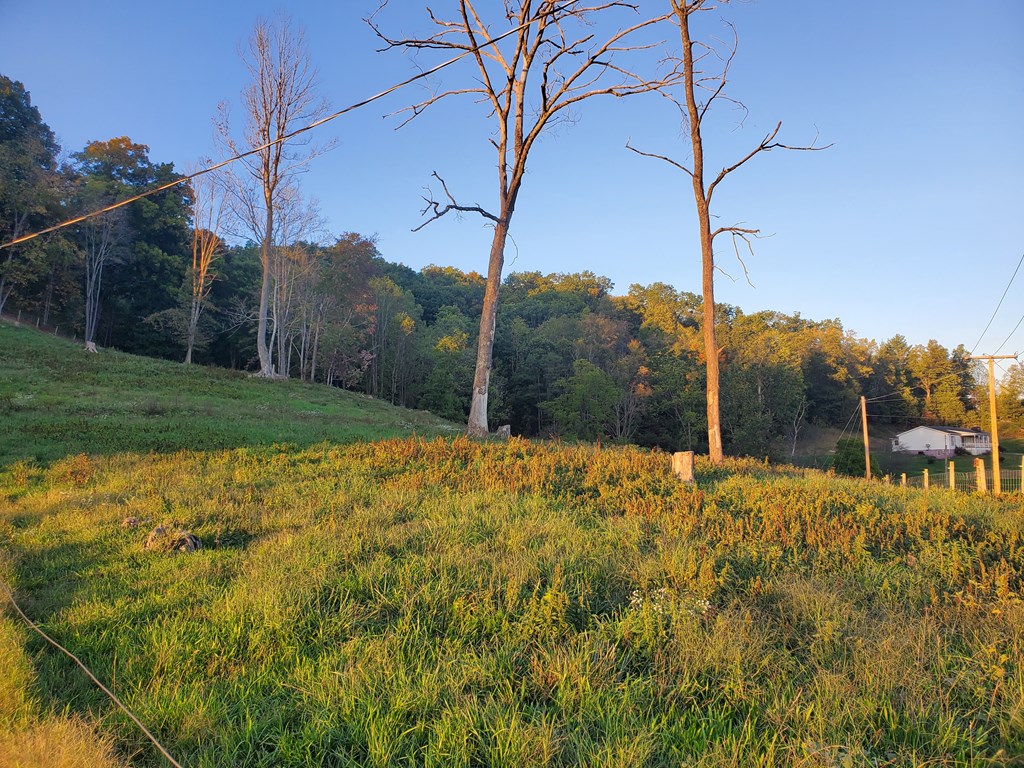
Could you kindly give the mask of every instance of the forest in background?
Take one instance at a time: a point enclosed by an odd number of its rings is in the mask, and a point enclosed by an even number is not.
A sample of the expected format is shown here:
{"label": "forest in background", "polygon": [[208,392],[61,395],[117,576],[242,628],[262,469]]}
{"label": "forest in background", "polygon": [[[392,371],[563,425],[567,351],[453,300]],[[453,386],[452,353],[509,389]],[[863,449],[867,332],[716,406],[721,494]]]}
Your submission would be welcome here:
{"label": "forest in background", "polygon": [[[113,212],[0,252],[0,310],[7,315],[26,313],[100,345],[145,355],[241,369],[259,369],[255,337],[261,278],[261,247],[231,220],[225,185],[202,186],[196,179]],[[512,434],[620,441],[675,450],[707,447],[700,295],[664,284],[634,285],[617,294],[608,278],[583,270],[574,274],[510,273],[502,281],[489,405],[490,423],[511,425]],[[315,206],[293,182],[286,189],[272,248],[268,343],[276,375],[337,386],[462,422],[468,414],[485,277],[442,265],[413,270],[382,254],[369,234],[324,232]],[[988,428],[988,404],[965,346],[911,345],[899,333],[882,342],[857,338],[836,319],[817,321],[776,312],[745,313],[736,306],[715,305],[722,366],[721,415],[725,450],[733,455],[791,457],[808,424],[847,429],[863,393],[875,421],[896,426],[930,423]],[[172,163],[153,162],[147,146],[124,137],[92,142],[77,152],[62,150],[22,84],[0,75],[0,240],[6,241],[180,177]],[[1012,437],[1024,428],[1024,367],[1008,367],[997,389],[1001,434]]]}

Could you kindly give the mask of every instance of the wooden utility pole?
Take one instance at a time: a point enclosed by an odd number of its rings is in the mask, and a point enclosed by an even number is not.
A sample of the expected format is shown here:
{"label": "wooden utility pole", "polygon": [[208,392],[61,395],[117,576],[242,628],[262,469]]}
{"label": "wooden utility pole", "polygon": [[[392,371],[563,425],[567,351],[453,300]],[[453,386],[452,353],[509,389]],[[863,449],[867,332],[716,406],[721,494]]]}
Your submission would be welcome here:
{"label": "wooden utility pole", "polygon": [[865,478],[871,481],[871,469],[869,443],[868,428],[866,408],[866,399],[862,395],[860,399],[863,428],[863,439],[865,459]]}
{"label": "wooden utility pole", "polygon": [[997,497],[1001,492],[1001,478],[999,460],[999,448],[997,418],[997,412],[994,369],[994,361],[998,359],[1008,359],[1017,360],[1017,355],[971,355],[967,359],[988,359],[990,413],[992,450],[993,492]]}

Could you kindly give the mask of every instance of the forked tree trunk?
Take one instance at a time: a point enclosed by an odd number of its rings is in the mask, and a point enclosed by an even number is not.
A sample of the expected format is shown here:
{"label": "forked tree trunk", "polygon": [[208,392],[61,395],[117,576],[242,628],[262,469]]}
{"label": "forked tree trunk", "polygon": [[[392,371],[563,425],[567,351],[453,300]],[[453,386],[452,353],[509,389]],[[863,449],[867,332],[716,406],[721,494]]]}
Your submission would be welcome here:
{"label": "forked tree trunk", "polygon": [[489,381],[493,358],[493,346],[497,315],[499,291],[504,258],[504,250],[508,233],[508,218],[510,213],[495,224],[488,266],[488,273],[478,338],[478,346],[470,411],[467,433],[473,437],[485,437],[489,434],[487,414]]}

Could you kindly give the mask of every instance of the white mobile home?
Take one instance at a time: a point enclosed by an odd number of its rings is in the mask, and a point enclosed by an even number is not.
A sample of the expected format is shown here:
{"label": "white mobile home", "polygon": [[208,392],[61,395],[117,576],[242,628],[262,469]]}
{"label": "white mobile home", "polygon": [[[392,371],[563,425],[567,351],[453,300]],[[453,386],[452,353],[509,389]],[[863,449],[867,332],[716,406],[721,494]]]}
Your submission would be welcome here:
{"label": "white mobile home", "polygon": [[951,458],[958,447],[975,456],[991,452],[992,448],[990,434],[982,431],[951,427],[919,426],[901,433],[892,439],[892,451],[921,453],[939,458]]}

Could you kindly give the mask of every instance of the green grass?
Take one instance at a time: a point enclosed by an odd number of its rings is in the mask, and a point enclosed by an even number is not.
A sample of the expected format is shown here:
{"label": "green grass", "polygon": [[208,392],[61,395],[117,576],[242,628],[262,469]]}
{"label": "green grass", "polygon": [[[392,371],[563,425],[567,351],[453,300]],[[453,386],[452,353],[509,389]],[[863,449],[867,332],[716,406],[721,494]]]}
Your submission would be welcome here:
{"label": "green grass", "polygon": [[425,412],[396,408],[371,398],[323,386],[291,381],[269,381],[226,370],[183,365],[104,350],[98,355],[87,354],[80,345],[0,322],[0,418],[4,428],[0,441],[0,466],[25,458],[47,463],[71,454],[109,454],[225,449],[247,446],[286,444],[301,447],[325,441],[338,443],[419,434],[449,434],[463,429]]}
{"label": "green grass", "polygon": [[[1021,502],[915,491],[735,462],[720,470],[700,464],[697,488],[680,487],[669,474],[667,456],[637,450],[411,439],[348,446],[66,459],[46,469],[17,464],[0,490],[7,502],[0,523],[10,578],[27,611],[85,659],[188,766],[563,765],[567,766],[1010,765],[1009,756],[1024,754],[1024,531]],[[24,645],[37,679],[28,687],[44,712],[71,707],[141,765],[160,764],[135,730],[72,666],[26,635]],[[143,550],[146,531],[158,522],[189,528],[207,544],[199,553],[174,555]],[[128,515],[147,521],[137,530],[121,527]]]}
{"label": "green grass", "polygon": [[[926,467],[931,474],[946,472],[950,460],[929,458],[921,455],[905,453],[884,453],[882,454],[872,454],[872,459],[878,461],[881,471],[898,480],[901,473],[905,473],[910,477],[921,476]],[[1002,470],[1021,470],[1022,454],[1001,449],[1000,465]],[[959,455],[952,459],[957,473],[975,472],[975,456]],[[987,479],[991,482],[992,462],[991,453],[977,458],[981,458],[985,466]]]}
{"label": "green grass", "polygon": [[[938,490],[923,492],[747,461],[714,468],[699,460],[697,485],[683,487],[670,475],[667,455],[634,449],[417,437],[358,443],[357,414],[366,432],[408,429],[415,415],[328,390],[111,355],[89,358],[75,348],[0,327],[3,383],[18,436],[0,472],[0,573],[28,614],[84,660],[186,766],[702,766],[1011,766],[1024,752],[1024,501],[1017,493],[997,499]],[[162,766],[151,744],[81,673],[7,613],[0,620],[0,766]],[[33,429],[51,412],[69,419],[80,387],[91,387],[122,429],[93,435],[94,445],[41,439]],[[145,445],[163,433],[188,439],[187,424],[206,405],[238,444]],[[177,554],[145,550],[147,532],[159,523],[188,529],[204,541],[200,552]],[[294,418],[311,405],[334,414],[355,411],[322,443],[321,421]],[[174,409],[139,417],[129,402],[174,399]],[[105,443],[117,432],[131,435],[128,450]],[[137,384],[119,395],[119,376]]]}

